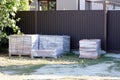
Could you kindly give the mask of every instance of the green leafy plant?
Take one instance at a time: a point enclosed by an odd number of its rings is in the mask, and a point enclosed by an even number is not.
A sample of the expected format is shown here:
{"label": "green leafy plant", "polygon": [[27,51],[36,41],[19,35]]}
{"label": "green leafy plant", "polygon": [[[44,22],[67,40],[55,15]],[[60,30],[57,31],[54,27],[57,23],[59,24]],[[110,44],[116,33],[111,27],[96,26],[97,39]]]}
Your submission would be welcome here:
{"label": "green leafy plant", "polygon": [[20,0],[20,6],[18,8],[19,11],[25,11],[30,10],[29,2],[33,1],[31,0]]}
{"label": "green leafy plant", "polygon": [[13,33],[16,34],[20,34],[21,33],[20,29],[16,24],[17,21],[19,21],[19,19],[15,19],[15,16],[18,10],[29,10],[29,0],[0,0],[0,49],[9,46],[7,45],[8,43],[8,35],[13,34]]}

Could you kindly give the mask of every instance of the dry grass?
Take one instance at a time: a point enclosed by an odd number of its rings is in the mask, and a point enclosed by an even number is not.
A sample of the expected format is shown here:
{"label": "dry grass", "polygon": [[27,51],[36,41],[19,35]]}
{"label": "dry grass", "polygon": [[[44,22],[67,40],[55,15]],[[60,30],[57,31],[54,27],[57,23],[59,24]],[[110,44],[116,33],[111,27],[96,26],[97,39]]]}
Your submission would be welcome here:
{"label": "dry grass", "polygon": [[46,59],[40,58],[36,58],[32,59],[28,56],[24,57],[26,56],[22,57],[15,56],[9,57],[8,58],[8,54],[0,54],[0,58],[1,64],[0,62],[0,67],[5,66],[13,66],[26,65],[30,65],[45,64],[76,64],[91,65],[101,63],[105,61],[111,61],[114,59],[112,58],[108,58],[103,56],[100,58],[96,60],[88,59],[79,59],[79,55],[75,55],[70,53],[70,55],[66,54],[68,55],[64,55],[64,56],[57,59],[51,58],[44,58]]}
{"label": "dry grass", "polygon": [[69,60],[65,59],[63,61],[63,58],[54,59],[52,58],[45,58],[47,59],[40,58],[36,58],[32,59],[28,57],[22,57],[14,56],[9,58],[8,55],[0,55],[0,59],[1,63],[0,61],[0,67],[3,66],[11,66],[24,65],[30,65],[35,64],[33,65],[40,64],[72,64],[77,63],[76,59],[75,61],[70,61],[73,59]]}
{"label": "dry grass", "polygon": [[80,77],[68,76],[65,77],[61,76],[53,76],[45,75],[47,76],[39,75],[20,75],[22,76],[18,75],[12,75],[14,76],[5,75],[0,75],[0,80],[120,80],[120,78],[116,77],[105,77],[91,76],[78,76]]}
{"label": "dry grass", "polygon": [[[102,58],[97,60],[94,60],[80,59],[79,60],[78,55],[64,56],[61,58],[56,59],[48,58],[47,59],[37,58],[32,59],[28,57],[23,57],[19,58],[18,56],[14,56],[9,58],[8,55],[9,54],[0,54],[0,68],[4,67],[15,66],[22,66],[33,65],[48,64],[84,64],[84,63],[89,65],[91,64],[95,64],[101,62],[103,62],[105,60],[113,60],[110,58],[104,58],[106,59]],[[37,80],[41,79],[42,80],[46,79],[53,80],[120,80],[120,78],[116,77],[105,77],[89,76],[79,76],[78,77],[70,76],[72,77],[68,76],[57,76],[59,77],[53,76],[46,76],[40,75],[42,76],[38,75],[6,75],[0,72],[0,80]]]}

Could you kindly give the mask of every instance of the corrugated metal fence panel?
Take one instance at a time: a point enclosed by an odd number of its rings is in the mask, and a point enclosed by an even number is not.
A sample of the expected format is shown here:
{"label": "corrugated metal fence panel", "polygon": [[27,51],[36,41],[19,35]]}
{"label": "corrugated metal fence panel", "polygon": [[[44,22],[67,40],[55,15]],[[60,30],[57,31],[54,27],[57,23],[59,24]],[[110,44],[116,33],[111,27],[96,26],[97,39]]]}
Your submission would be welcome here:
{"label": "corrugated metal fence panel", "polygon": [[110,52],[120,52],[120,11],[108,11],[108,19],[107,17],[108,25],[108,30],[107,33],[108,31],[107,45],[107,50]]}
{"label": "corrugated metal fence panel", "polygon": [[21,21],[17,22],[17,24],[21,29],[23,33],[28,34],[35,34],[35,12],[33,11],[21,11],[17,13],[16,18],[20,18],[20,20]]}
{"label": "corrugated metal fence panel", "polygon": [[38,11],[38,17],[37,15],[38,20],[37,21],[38,25],[37,23],[38,27],[37,30],[39,34],[58,35],[67,35],[71,36],[71,49],[78,49],[79,47],[79,40],[84,39],[101,39],[102,41],[102,48],[104,48],[104,12],[102,11],[43,11],[45,12],[40,11],[39,13]]}

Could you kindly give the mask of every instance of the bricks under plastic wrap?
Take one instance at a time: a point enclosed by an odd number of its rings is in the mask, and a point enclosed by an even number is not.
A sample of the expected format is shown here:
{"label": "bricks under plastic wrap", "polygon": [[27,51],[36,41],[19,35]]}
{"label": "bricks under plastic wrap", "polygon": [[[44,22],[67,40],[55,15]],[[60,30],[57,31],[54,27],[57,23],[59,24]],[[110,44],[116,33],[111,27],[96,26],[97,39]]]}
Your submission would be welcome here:
{"label": "bricks under plastic wrap", "polygon": [[27,55],[25,54],[31,54],[31,50],[38,50],[38,43],[39,35],[10,35],[9,38],[9,50],[10,54],[16,54],[14,53],[19,54],[25,55],[23,54]]}
{"label": "bricks under plastic wrap", "polygon": [[31,56],[32,55],[34,57],[52,57],[57,58],[58,54],[56,51],[57,50],[32,50]]}
{"label": "bricks under plastic wrap", "polygon": [[90,52],[84,51],[80,51],[80,54],[79,58],[87,58],[92,59],[96,59],[100,57],[100,54],[97,52],[92,52],[88,51]]}
{"label": "bricks under plastic wrap", "polygon": [[65,36],[53,35],[40,35],[39,49],[40,50],[44,49],[48,50],[46,49],[51,49],[62,50],[64,52],[70,51],[70,37],[69,36]]}
{"label": "bricks under plastic wrap", "polygon": [[100,56],[101,46],[101,41],[98,39],[82,39],[84,40],[80,40],[79,43],[79,50],[80,56],[78,57],[83,58],[87,58],[96,59]]}

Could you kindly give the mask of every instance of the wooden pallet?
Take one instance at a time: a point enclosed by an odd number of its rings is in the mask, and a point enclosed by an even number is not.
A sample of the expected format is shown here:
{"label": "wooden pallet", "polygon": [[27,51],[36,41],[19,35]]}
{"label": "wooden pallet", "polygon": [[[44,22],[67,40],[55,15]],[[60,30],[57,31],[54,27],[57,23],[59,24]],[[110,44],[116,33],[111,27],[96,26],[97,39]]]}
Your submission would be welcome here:
{"label": "wooden pallet", "polygon": [[9,53],[9,57],[13,56],[17,56],[21,57],[24,56],[30,56],[32,58],[31,54],[21,54]]}
{"label": "wooden pallet", "polygon": [[56,50],[37,50],[32,53],[32,58],[36,57],[40,57],[44,58],[49,57],[56,58],[56,60],[59,56],[57,54]]}

